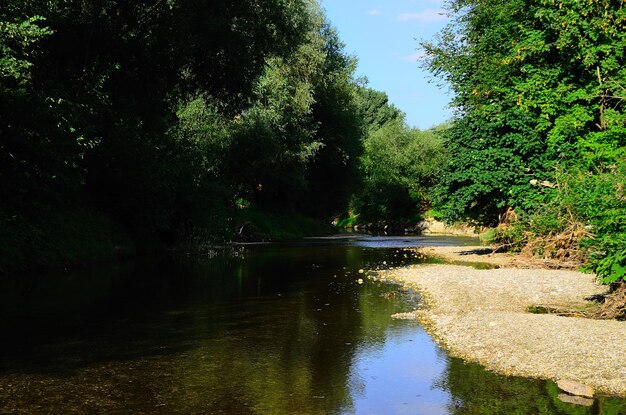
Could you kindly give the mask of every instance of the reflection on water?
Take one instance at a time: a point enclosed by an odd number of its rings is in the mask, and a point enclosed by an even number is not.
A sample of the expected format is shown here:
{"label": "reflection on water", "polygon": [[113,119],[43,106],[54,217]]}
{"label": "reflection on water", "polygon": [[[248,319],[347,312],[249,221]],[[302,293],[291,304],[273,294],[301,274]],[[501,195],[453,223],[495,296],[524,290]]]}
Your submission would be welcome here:
{"label": "reflection on water", "polygon": [[485,370],[477,364],[468,364],[458,359],[449,359],[445,375],[438,383],[437,387],[448,391],[452,398],[449,405],[449,413],[457,415],[483,414],[488,415],[503,414],[552,414],[575,415],[622,415],[626,414],[626,400],[614,398],[597,398],[590,407],[562,402],[558,397],[559,393],[557,386],[551,382],[543,382],[520,378],[499,376]]}
{"label": "reflection on water", "polygon": [[[624,400],[598,399],[594,407],[584,408],[558,402],[553,384],[514,378],[503,378],[446,356],[416,323],[390,320],[390,315],[416,306],[411,298],[382,295],[396,288],[367,280],[360,284],[358,270],[386,262],[391,267],[417,261],[403,248],[425,240],[409,237],[385,238],[355,237],[328,240],[320,239],[284,246],[247,246],[239,256],[211,258],[166,258],[50,275],[0,281],[0,413],[82,413],[309,414],[517,414],[626,414]],[[451,243],[445,239],[432,242]]]}

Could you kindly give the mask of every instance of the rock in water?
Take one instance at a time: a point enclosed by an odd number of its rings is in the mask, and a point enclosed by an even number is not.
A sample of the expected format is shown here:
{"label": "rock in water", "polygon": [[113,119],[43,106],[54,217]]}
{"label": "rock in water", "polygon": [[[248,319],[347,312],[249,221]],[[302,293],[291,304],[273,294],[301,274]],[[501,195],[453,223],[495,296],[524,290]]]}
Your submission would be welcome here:
{"label": "rock in water", "polygon": [[574,396],[564,393],[559,393],[558,395],[558,399],[563,402],[577,405],[589,407],[593,406],[594,400],[592,399],[587,398],[579,396]]}
{"label": "rock in water", "polygon": [[392,315],[391,317],[392,319],[405,320],[417,320],[417,314],[414,312],[407,312],[405,313],[397,313]]}
{"label": "rock in water", "polygon": [[593,388],[584,384],[569,380],[559,380],[556,385],[562,390],[572,395],[582,396],[589,398],[593,398],[595,392]]}

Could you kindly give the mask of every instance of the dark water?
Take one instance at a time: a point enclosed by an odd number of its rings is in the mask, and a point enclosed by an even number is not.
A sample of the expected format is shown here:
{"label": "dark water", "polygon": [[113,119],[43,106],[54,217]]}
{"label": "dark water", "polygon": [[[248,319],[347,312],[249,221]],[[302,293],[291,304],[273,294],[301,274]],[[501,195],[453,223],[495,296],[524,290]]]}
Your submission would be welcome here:
{"label": "dark water", "polygon": [[417,307],[416,297],[396,294],[398,288],[365,279],[360,285],[358,270],[382,265],[397,266],[420,261],[406,247],[427,244],[461,244],[475,241],[456,238],[382,237],[349,237],[311,240],[285,245],[256,245],[237,248],[234,256],[161,258],[67,272],[0,280],[0,413],[41,414],[351,414],[626,414],[626,401],[612,398],[597,398],[590,408],[560,402],[553,383],[497,376],[479,367],[447,356],[416,323],[392,320],[389,315]]}

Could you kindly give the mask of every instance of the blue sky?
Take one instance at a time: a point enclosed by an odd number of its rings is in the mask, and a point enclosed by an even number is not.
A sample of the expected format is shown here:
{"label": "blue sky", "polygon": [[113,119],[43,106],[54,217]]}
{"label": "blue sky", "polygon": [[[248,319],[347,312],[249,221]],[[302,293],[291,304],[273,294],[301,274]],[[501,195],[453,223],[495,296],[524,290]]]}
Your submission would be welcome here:
{"label": "blue sky", "polygon": [[357,57],[359,62],[357,75],[368,77],[370,87],[388,93],[391,102],[407,114],[408,124],[425,130],[450,118],[451,113],[447,106],[450,96],[433,83],[429,83],[430,74],[419,67],[417,60],[420,54],[419,47],[419,40],[432,38],[447,22],[447,17],[441,14],[442,0],[322,0],[321,5],[325,9],[329,19],[338,30],[342,41],[346,44],[345,51]]}

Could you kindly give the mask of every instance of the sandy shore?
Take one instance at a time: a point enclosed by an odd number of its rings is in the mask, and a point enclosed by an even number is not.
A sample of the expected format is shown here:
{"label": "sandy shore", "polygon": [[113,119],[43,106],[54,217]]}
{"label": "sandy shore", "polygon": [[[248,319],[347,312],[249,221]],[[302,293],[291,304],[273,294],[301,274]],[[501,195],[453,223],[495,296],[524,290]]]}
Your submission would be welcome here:
{"label": "sandy shore", "polygon": [[456,261],[489,262],[502,268],[481,270],[467,266],[449,265],[422,265],[385,271],[382,276],[413,288],[420,292],[424,299],[424,308],[415,313],[415,317],[424,322],[434,338],[456,356],[480,363],[489,369],[504,374],[555,380],[570,380],[589,385],[604,394],[626,396],[626,322],[564,317],[551,314],[532,314],[527,312],[529,306],[540,304],[574,308],[586,306],[585,297],[606,292],[606,287],[596,285],[593,275],[567,270],[520,268],[515,257],[507,254],[462,254],[477,249],[472,247],[446,247],[442,248],[428,248],[428,254],[435,252],[441,257]]}

